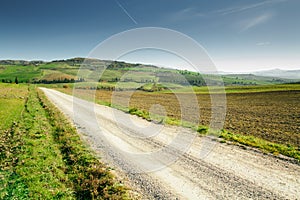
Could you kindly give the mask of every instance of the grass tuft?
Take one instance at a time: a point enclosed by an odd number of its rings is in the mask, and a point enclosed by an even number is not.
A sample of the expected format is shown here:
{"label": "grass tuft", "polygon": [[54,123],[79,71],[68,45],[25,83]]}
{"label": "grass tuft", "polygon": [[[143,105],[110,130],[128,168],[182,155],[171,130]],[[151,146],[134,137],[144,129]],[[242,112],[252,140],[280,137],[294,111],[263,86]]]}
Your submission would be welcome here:
{"label": "grass tuft", "polygon": [[281,154],[284,155],[294,158],[300,161],[300,150],[295,147],[291,145],[287,145],[270,142],[263,139],[258,138],[254,136],[247,136],[238,134],[234,134],[229,132],[225,130],[223,130],[220,136],[220,138],[239,143],[248,146],[254,147],[260,149],[265,152],[272,153],[275,155]]}

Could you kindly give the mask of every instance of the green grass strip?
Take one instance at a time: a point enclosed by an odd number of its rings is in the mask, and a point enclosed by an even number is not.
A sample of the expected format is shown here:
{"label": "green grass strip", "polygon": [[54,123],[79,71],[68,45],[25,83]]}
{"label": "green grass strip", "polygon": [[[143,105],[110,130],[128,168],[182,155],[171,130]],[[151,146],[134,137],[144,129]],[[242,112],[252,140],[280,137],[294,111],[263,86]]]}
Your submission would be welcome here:
{"label": "green grass strip", "polygon": [[224,130],[221,134],[220,137],[230,141],[236,142],[244,145],[254,147],[260,149],[265,152],[269,153],[273,153],[275,155],[281,154],[290,157],[294,158],[300,161],[300,149],[295,147],[291,145],[286,145],[270,142],[260,138],[252,136],[241,135],[239,134],[234,134]]}

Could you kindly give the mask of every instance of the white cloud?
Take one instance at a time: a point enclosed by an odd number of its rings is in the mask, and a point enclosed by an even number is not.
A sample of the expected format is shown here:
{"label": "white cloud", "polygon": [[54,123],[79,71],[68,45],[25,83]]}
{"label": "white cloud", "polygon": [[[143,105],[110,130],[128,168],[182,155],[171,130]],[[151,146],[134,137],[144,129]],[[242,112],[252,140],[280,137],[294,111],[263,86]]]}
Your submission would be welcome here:
{"label": "white cloud", "polygon": [[261,15],[260,15],[248,20],[243,20],[245,21],[240,22],[241,32],[248,30],[256,26],[266,22],[273,18],[274,14],[270,13],[265,13]]}

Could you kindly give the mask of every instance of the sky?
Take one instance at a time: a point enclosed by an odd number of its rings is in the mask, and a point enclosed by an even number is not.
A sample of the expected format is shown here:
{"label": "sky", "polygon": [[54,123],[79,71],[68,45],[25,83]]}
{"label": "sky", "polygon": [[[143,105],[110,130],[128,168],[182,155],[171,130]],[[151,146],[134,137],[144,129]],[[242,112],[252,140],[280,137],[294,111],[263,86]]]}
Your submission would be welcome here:
{"label": "sky", "polygon": [[[300,69],[300,0],[294,0],[179,0],[83,0],[0,0],[0,59],[46,60],[46,61],[76,57],[87,57],[92,50],[100,43],[114,35],[131,29],[147,27],[159,27],[174,30],[186,35],[201,45],[207,53],[219,71],[236,72],[242,72],[264,70],[276,68],[285,69]],[[169,53],[155,50],[142,50],[138,52],[132,52],[122,56],[120,60],[153,64],[170,67],[183,67],[186,63],[179,58]]]}

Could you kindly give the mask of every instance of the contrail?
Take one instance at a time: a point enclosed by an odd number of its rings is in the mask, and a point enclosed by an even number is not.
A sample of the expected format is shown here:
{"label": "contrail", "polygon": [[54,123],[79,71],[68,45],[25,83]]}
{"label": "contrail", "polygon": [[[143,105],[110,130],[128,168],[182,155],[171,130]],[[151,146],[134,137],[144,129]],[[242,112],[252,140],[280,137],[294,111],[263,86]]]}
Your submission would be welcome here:
{"label": "contrail", "polygon": [[119,2],[120,1],[115,0],[115,1],[118,5],[125,13],[135,24],[138,24],[136,21],[127,11]]}

